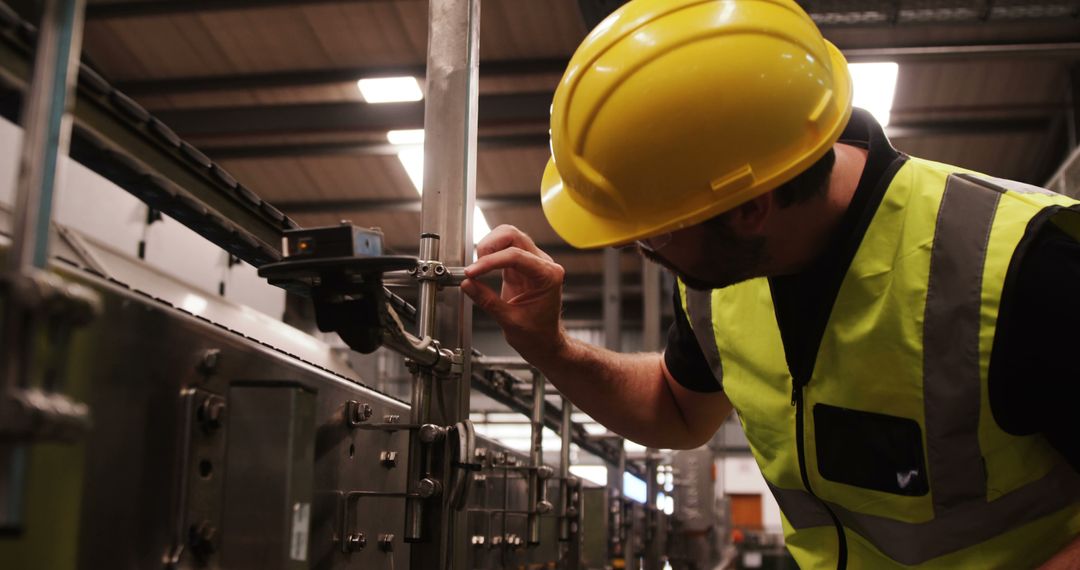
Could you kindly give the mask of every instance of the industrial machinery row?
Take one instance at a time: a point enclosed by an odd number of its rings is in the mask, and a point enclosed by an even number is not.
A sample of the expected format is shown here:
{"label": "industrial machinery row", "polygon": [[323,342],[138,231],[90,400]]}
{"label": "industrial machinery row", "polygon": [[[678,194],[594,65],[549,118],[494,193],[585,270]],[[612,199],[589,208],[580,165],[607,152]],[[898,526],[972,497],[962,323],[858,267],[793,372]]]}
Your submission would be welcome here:
{"label": "industrial machinery row", "polygon": [[[424,201],[425,230],[417,258],[383,256],[379,232],[353,227],[301,228],[79,61],[82,1],[52,0],[37,28],[0,3],[0,113],[26,131],[15,207],[0,211],[0,313],[3,317],[0,392],[0,568],[476,568],[661,568],[673,521],[656,508],[658,458],[627,463],[622,442],[590,437],[572,418],[572,404],[547,402],[544,378],[518,360],[485,358],[469,347],[466,307],[455,287],[472,246],[464,242],[474,196],[469,182]],[[311,300],[320,330],[338,333],[348,346],[366,353],[384,345],[406,356],[414,377],[409,403],[373,390],[322,341],[218,298],[204,298],[196,310],[183,301],[194,293],[183,283],[49,219],[57,163],[69,152],[73,158],[252,266],[272,283]],[[478,0],[432,0],[429,69],[446,69],[446,76],[428,75],[428,134],[436,167],[474,160],[475,140],[475,64]],[[468,393],[474,388],[531,417],[533,446],[525,456],[476,434],[468,418]],[[618,489],[586,483],[570,474],[570,443],[648,481],[648,504],[625,500]],[[546,426],[562,435],[560,464],[544,465],[541,433]],[[391,282],[416,288],[415,306],[386,288]],[[471,149],[438,143],[462,133],[473,136]]]}

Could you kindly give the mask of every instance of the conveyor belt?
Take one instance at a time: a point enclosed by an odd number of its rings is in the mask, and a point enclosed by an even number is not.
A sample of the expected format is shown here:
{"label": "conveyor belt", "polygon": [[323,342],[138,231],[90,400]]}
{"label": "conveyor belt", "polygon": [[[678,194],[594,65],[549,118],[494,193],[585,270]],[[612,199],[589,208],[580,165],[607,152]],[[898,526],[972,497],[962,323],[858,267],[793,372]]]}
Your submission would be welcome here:
{"label": "conveyor belt", "polygon": [[[80,67],[70,154],[72,158],[239,258],[256,267],[280,260],[283,231],[300,226],[242,184],[134,101],[116,89],[84,63]],[[24,94],[29,86],[36,30],[5,4],[0,2],[0,115],[18,124]],[[530,396],[512,389],[520,381],[503,370],[473,373],[472,387],[514,410],[528,415],[531,410]],[[579,447],[610,464],[616,464],[618,451],[612,443],[591,438],[581,425],[576,425],[572,439]],[[389,294],[389,300],[399,314],[412,321],[417,310],[395,294]],[[551,404],[545,404],[544,424],[557,432],[560,428],[559,410]],[[236,331],[230,331],[332,374],[336,373]],[[627,470],[640,478],[645,475],[641,465],[627,463]],[[140,290],[133,291],[179,311],[186,311]],[[197,315],[192,315],[219,327],[232,330]],[[130,288],[127,284],[111,279],[118,286]],[[93,274],[94,269],[81,268]]]}
{"label": "conveyor belt", "polygon": [[[74,111],[74,122],[70,152],[71,157],[134,195],[152,207],[175,219],[218,246],[256,267],[281,259],[281,238],[284,230],[299,227],[294,221],[265,201],[194,147],[187,143],[133,100],[114,88],[84,63],[80,68]],[[36,31],[5,4],[0,3],[0,115],[17,124],[30,78]]]}

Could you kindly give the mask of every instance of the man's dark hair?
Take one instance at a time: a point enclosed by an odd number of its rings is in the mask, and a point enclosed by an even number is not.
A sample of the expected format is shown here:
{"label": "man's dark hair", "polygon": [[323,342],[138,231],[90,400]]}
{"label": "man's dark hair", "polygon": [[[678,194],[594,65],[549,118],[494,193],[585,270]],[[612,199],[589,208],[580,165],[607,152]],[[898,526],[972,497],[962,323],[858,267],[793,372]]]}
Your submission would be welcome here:
{"label": "man's dark hair", "polygon": [[815,198],[826,194],[832,170],[835,163],[835,152],[831,147],[826,154],[807,169],[791,180],[774,190],[778,205],[783,208]]}

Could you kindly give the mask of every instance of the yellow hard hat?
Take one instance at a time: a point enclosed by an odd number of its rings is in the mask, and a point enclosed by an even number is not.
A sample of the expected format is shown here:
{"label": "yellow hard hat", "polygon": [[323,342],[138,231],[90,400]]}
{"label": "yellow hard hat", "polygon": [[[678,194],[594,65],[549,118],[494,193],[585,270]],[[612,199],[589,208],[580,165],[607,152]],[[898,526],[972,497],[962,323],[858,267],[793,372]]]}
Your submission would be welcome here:
{"label": "yellow hard hat", "polygon": [[786,183],[821,158],[839,137],[851,114],[851,82],[845,59],[836,47],[824,39],[810,17],[792,0],[632,0],[600,23],[578,47],[555,93],[551,114],[551,158],[544,172],[541,191],[543,210],[553,228],[570,244],[581,248],[617,245],[699,223]]}

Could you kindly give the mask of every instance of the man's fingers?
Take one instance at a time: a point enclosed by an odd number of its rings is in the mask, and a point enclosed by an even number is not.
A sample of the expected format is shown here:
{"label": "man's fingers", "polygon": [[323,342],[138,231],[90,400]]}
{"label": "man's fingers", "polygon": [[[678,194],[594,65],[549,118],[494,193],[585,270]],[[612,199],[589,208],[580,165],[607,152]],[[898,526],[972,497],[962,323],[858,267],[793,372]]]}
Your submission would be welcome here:
{"label": "man's fingers", "polygon": [[511,247],[491,254],[481,258],[465,269],[466,276],[473,279],[495,270],[508,269],[515,270],[540,283],[549,283],[553,281],[557,281],[561,278],[562,268],[558,265],[515,247]]}
{"label": "man's fingers", "polygon": [[472,279],[465,279],[460,285],[461,290],[472,299],[475,304],[488,313],[497,318],[501,313],[505,304],[498,295],[489,287],[483,283]]}
{"label": "man's fingers", "polygon": [[551,257],[537,247],[534,241],[526,234],[514,226],[504,224],[495,228],[476,245],[477,256],[481,258],[499,251],[514,247],[524,250],[551,262]]}

